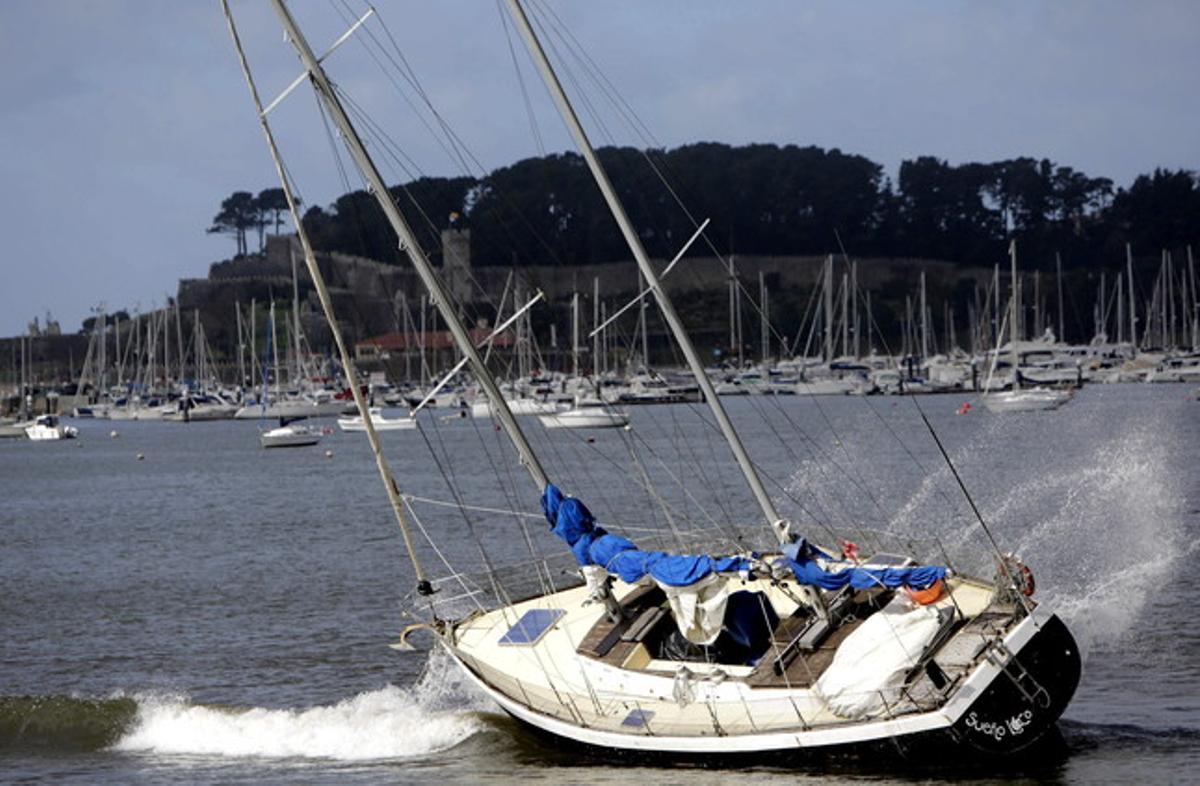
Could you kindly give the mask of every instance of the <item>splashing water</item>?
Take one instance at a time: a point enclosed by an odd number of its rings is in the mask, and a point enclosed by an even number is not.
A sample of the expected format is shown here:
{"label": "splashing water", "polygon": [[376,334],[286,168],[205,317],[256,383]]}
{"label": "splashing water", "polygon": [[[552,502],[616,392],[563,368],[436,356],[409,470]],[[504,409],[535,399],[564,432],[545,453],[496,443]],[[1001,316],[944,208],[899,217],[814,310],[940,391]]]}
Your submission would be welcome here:
{"label": "splashing water", "polygon": [[1183,493],[1179,476],[1169,472],[1172,449],[1162,430],[1144,427],[1112,439],[1107,451],[1093,453],[1087,466],[1043,475],[1011,491],[996,515],[1037,522],[1015,541],[1016,550],[1032,562],[1036,560],[1040,582],[1047,590],[1043,596],[1069,624],[1085,653],[1094,646],[1119,641],[1131,631],[1155,590],[1163,585],[1195,548],[1187,543]]}
{"label": "splashing water", "polygon": [[416,757],[442,751],[458,744],[485,727],[477,711],[486,708],[485,700],[465,687],[456,664],[438,649],[431,653],[423,676],[410,689],[391,686],[366,692],[333,705],[298,709],[226,709],[195,705],[178,696],[139,696],[137,716],[129,731],[111,747],[114,751],[278,758],[318,758],[338,760],[366,760]]}
{"label": "splashing water", "polygon": [[[1051,425],[1090,434],[1087,449],[1064,448],[1053,433],[1026,434],[1014,439],[1012,422],[994,419],[951,453],[1003,550],[1018,552],[1036,573],[1039,598],[1065,619],[1085,654],[1095,647],[1118,642],[1130,633],[1157,589],[1177,573],[1180,565],[1199,547],[1186,539],[1186,493],[1178,466],[1175,428],[1155,414],[1114,424],[1102,411]],[[921,457],[925,473],[908,488],[877,494],[889,502],[888,532],[920,538],[936,537],[957,568],[987,578],[995,568],[991,549],[941,457]],[[789,489],[816,497],[823,508],[843,511],[853,518],[863,496],[851,482],[836,477],[833,485],[821,490],[809,482],[818,471],[807,461],[796,471]],[[1015,464],[1019,477],[996,477],[996,471],[983,469],[1005,442],[1018,445],[1031,435],[1047,448],[1031,453],[1027,450]],[[885,477],[872,478],[872,485],[894,483],[915,468],[905,463]],[[852,445],[855,461],[871,466],[870,445]],[[998,474],[1014,471],[1011,459]]]}

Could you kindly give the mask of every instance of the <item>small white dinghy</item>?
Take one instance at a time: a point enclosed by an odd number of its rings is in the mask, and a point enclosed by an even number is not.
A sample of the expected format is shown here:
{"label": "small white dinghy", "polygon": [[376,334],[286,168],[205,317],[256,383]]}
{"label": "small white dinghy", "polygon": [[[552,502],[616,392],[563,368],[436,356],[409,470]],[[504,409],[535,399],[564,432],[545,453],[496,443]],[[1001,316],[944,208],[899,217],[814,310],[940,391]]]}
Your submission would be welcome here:
{"label": "small white dinghy", "polygon": [[32,441],[45,441],[76,438],[79,432],[75,427],[61,424],[57,415],[43,415],[36,418],[33,424],[25,427],[25,434]]}
{"label": "small white dinghy", "polygon": [[[408,430],[416,427],[416,419],[409,417],[391,418],[385,417],[379,407],[371,407],[369,411],[372,426],[377,431]],[[362,432],[366,430],[365,422],[360,414],[352,417],[338,418],[337,422],[340,429],[345,432]]]}

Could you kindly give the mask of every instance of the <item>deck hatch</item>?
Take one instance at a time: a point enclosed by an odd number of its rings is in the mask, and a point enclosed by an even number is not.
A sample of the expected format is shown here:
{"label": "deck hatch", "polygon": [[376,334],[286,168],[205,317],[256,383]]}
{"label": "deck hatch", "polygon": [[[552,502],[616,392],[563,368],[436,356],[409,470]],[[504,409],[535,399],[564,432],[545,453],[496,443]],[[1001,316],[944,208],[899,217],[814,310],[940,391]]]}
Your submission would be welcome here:
{"label": "deck hatch", "polygon": [[538,642],[545,634],[566,612],[562,609],[529,609],[521,617],[499,640],[499,645],[532,645]]}
{"label": "deck hatch", "polygon": [[645,727],[648,728],[648,721],[652,718],[655,713],[651,710],[633,709],[622,722],[622,726],[641,728]]}

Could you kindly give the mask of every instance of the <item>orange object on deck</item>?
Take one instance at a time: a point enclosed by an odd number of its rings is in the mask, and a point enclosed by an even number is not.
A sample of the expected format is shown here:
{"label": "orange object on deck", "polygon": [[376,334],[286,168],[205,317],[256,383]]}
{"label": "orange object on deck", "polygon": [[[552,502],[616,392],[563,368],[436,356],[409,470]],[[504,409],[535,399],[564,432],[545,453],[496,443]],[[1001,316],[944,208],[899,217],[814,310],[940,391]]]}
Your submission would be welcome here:
{"label": "orange object on deck", "polygon": [[921,605],[929,605],[940,599],[945,589],[943,580],[939,579],[925,589],[916,589],[909,587],[905,588],[913,601]]}

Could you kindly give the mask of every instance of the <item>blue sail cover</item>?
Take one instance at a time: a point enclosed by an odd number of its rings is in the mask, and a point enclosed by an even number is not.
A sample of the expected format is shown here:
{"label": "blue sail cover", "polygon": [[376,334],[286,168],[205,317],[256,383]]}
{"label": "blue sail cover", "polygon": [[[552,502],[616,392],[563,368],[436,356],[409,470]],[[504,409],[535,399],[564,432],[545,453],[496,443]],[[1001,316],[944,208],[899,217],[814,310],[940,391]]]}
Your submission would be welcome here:
{"label": "blue sail cover", "polygon": [[[798,582],[829,590],[836,590],[848,585],[855,589],[911,587],[915,589],[923,589],[946,577],[947,569],[941,566],[927,566],[901,567],[858,565],[837,560],[801,538],[798,542],[784,546],[783,554]],[[838,569],[831,569],[835,563]]]}
{"label": "blue sail cover", "polygon": [[[689,586],[714,573],[731,573],[749,571],[754,565],[750,558],[738,556],[674,555],[660,551],[642,551],[630,540],[608,532],[596,523],[593,515],[583,502],[565,495],[553,484],[547,484],[541,500],[542,509],[553,533],[568,545],[580,566],[600,566],[630,585],[648,576],[665,585],[675,587]],[[829,569],[830,563],[838,562],[803,539],[784,548],[785,560],[798,581],[825,589],[838,589],[848,584],[857,589],[907,586],[922,590],[946,576],[946,568],[938,566],[906,567],[872,567],[841,563],[836,570]]]}
{"label": "blue sail cover", "polygon": [[751,561],[743,557],[723,557],[674,555],[659,551],[642,551],[630,540],[610,533],[595,523],[594,516],[580,500],[564,496],[556,486],[548,484],[542,497],[542,509],[553,533],[568,544],[580,566],[600,566],[630,584],[649,576],[665,585],[679,587],[691,585],[713,573],[750,570]]}

